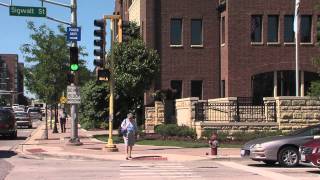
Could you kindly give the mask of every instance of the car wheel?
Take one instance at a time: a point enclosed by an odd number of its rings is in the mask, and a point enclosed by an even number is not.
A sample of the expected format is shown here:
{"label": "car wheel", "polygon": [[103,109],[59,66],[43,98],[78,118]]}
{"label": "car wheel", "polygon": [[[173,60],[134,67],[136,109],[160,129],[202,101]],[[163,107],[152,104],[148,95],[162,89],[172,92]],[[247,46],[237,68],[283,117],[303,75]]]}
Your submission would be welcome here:
{"label": "car wheel", "polygon": [[266,160],[262,162],[266,163],[264,164],[270,165],[270,166],[275,164],[277,162],[275,161],[270,160]]}
{"label": "car wheel", "polygon": [[288,167],[294,167],[298,165],[299,163],[299,153],[297,148],[293,147],[286,147],[282,149],[281,149],[278,156],[278,160],[281,166]]}

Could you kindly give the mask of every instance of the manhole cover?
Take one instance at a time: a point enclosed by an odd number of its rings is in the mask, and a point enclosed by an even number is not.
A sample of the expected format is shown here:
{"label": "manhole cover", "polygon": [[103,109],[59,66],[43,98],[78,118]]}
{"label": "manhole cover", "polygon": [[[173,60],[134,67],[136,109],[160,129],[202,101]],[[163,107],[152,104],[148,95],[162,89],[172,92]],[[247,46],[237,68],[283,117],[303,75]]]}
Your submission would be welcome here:
{"label": "manhole cover", "polygon": [[94,150],[102,150],[102,148],[85,148],[83,149]]}
{"label": "manhole cover", "polygon": [[30,152],[31,153],[37,153],[48,152],[40,148],[36,148],[34,149],[27,149],[26,151]]}

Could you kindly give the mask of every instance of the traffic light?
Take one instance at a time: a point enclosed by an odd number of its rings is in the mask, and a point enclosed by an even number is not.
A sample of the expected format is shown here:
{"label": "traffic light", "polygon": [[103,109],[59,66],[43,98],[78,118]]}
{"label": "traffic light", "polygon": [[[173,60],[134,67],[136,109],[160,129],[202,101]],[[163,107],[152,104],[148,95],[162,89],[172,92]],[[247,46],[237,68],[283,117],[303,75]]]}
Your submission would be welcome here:
{"label": "traffic light", "polygon": [[79,70],[79,66],[78,51],[78,47],[70,47],[70,70],[73,71],[77,71]]}
{"label": "traffic light", "polygon": [[97,57],[98,57],[98,59],[94,59],[94,65],[98,67],[103,68],[104,67],[105,59],[105,55],[106,33],[106,23],[105,19],[98,19],[94,20],[94,26],[98,27],[98,29],[95,29],[94,32],[94,36],[98,38],[94,40],[94,45],[98,47],[98,49],[94,49],[94,56]]}
{"label": "traffic light", "polygon": [[120,43],[123,42],[128,42],[129,40],[130,35],[129,30],[130,25],[129,21],[123,21],[121,18],[118,23],[118,40]]}
{"label": "traffic light", "polygon": [[100,81],[108,81],[110,78],[110,73],[109,69],[97,69],[97,80]]}

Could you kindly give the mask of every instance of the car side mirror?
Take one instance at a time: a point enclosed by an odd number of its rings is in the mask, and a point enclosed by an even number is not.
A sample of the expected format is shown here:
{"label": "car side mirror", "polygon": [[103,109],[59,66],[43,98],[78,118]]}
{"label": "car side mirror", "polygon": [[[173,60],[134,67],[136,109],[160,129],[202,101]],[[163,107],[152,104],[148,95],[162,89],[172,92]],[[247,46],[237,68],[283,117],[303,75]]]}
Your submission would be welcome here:
{"label": "car side mirror", "polygon": [[316,135],[315,137],[314,135],[314,139],[320,139],[320,135]]}

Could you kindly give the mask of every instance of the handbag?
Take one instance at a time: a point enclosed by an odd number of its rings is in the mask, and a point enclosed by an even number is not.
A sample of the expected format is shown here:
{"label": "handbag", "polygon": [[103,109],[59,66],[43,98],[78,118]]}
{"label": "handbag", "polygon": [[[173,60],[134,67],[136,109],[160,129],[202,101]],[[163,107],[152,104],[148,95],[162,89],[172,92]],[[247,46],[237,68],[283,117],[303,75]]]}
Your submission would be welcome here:
{"label": "handbag", "polygon": [[121,133],[122,135],[126,135],[127,133],[127,129],[121,128]]}

